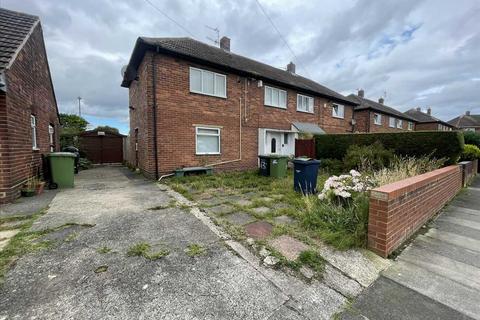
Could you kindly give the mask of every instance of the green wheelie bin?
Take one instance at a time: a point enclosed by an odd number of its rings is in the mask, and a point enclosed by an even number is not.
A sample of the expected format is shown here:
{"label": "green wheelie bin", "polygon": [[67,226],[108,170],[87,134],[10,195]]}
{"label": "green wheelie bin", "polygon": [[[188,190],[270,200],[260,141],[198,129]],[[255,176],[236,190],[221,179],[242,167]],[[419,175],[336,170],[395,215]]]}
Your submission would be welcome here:
{"label": "green wheelie bin", "polygon": [[76,156],[75,154],[68,152],[54,152],[47,155],[48,163],[49,163],[52,181],[54,183],[60,188],[70,188],[74,187],[74,163]]}
{"label": "green wheelie bin", "polygon": [[281,178],[286,176],[287,174],[287,167],[288,157],[284,156],[271,155],[270,158],[270,176],[272,177]]}

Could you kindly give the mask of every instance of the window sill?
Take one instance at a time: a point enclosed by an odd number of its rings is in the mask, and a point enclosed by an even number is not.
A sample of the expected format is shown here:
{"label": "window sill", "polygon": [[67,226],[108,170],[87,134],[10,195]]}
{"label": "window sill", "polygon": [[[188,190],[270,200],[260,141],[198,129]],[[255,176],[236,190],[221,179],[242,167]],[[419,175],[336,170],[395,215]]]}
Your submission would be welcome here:
{"label": "window sill", "polygon": [[40,150],[40,148],[32,148],[32,151],[35,152],[39,152]]}
{"label": "window sill", "polygon": [[373,125],[382,126],[382,124],[380,123],[373,123],[375,124]]}
{"label": "window sill", "polygon": [[273,108],[283,110],[287,110],[287,107],[281,107],[269,105],[264,104],[265,107]]}
{"label": "window sill", "polygon": [[196,153],[195,155],[199,156],[203,156],[216,155],[221,155],[221,153]]}
{"label": "window sill", "polygon": [[333,118],[340,119],[344,119],[344,117],[336,116],[334,116],[332,115]]}
{"label": "window sill", "polygon": [[221,96],[209,94],[200,92],[192,91],[190,89],[190,93],[195,94],[206,96],[217,98],[224,99],[226,100],[227,98],[227,96]]}
{"label": "window sill", "polygon": [[314,112],[312,111],[306,111],[297,109],[296,111],[298,112],[310,114],[314,114]]}

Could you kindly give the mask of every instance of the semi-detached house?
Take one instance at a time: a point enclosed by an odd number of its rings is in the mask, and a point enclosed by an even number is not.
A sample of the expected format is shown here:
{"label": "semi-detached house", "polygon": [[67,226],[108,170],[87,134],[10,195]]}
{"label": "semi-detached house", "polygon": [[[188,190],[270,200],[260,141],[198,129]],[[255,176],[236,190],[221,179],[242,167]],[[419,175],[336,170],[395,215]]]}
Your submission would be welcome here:
{"label": "semi-detached house", "polygon": [[218,48],[189,38],[150,38],[140,37],[137,41],[128,65],[124,70],[122,86],[129,88],[130,128],[130,138],[129,161],[146,175],[153,178],[169,173],[178,168],[185,167],[210,165],[219,170],[234,170],[254,168],[258,167],[258,155],[265,154],[294,155],[295,139],[303,134],[340,133],[352,132],[353,107],[356,103],[338,93],[295,73],[295,65],[291,62],[285,71],[230,52],[230,39],[224,36]]}

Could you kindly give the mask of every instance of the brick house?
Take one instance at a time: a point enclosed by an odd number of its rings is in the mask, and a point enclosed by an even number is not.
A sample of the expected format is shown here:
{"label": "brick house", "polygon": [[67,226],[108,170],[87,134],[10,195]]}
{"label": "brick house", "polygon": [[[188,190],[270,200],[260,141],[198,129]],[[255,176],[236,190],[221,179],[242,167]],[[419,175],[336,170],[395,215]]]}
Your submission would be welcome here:
{"label": "brick house", "polygon": [[463,115],[459,116],[447,122],[451,125],[452,125],[461,130],[468,131],[480,132],[480,114],[476,115],[472,115],[469,110]]}
{"label": "brick house", "polygon": [[426,113],[421,110],[421,108],[413,108],[405,112],[408,116],[412,117],[417,120],[415,127],[415,131],[451,131],[455,129],[455,126],[454,126],[431,115],[431,108],[428,108]]}
{"label": "brick house", "polygon": [[31,176],[42,174],[42,155],[58,148],[59,144],[58,135],[59,119],[55,95],[51,79],[41,25],[38,17],[4,9],[0,9],[0,26],[2,33],[0,40],[0,203],[6,203],[18,197],[22,186]]}
{"label": "brick house", "polygon": [[359,90],[357,94],[350,94],[347,98],[358,103],[354,110],[355,127],[354,131],[359,133],[382,132],[390,132],[411,131],[415,130],[416,120],[413,118],[395,109],[384,104],[384,99],[380,98],[378,102],[364,98],[364,90]]}
{"label": "brick house", "polygon": [[304,134],[352,132],[353,102],[342,95],[295,73],[295,65],[291,62],[285,71],[230,52],[230,38],[222,37],[219,48],[188,38],[141,38],[137,40],[129,63],[125,70],[122,86],[129,88],[130,107],[130,152],[129,159],[149,177],[157,177],[171,172],[177,168],[204,165],[212,166],[219,170],[238,170],[258,167],[258,154],[271,154],[294,155],[295,139]]}

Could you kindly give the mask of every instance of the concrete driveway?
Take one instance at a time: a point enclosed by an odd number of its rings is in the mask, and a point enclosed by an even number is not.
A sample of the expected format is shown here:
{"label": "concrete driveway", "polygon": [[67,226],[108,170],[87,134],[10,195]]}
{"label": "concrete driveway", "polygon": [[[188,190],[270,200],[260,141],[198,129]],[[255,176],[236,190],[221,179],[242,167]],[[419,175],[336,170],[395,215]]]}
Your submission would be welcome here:
{"label": "concrete driveway", "polygon": [[[52,230],[44,236],[55,243],[51,249],[36,252],[22,257],[8,273],[4,284],[0,288],[0,319],[215,319],[327,319],[340,310],[347,300],[343,295],[319,282],[308,284],[276,270],[265,268],[239,244],[221,238],[215,229],[182,205],[176,205],[171,191],[161,191],[159,186],[119,167],[104,167],[81,172],[77,178],[75,188],[59,192],[51,202],[49,210],[34,223],[33,230]],[[169,250],[169,255],[157,260],[149,260],[139,256],[127,256],[127,250],[141,241],[150,244],[155,251],[160,248]],[[191,257],[184,252],[191,243],[206,247],[206,254]]]}

